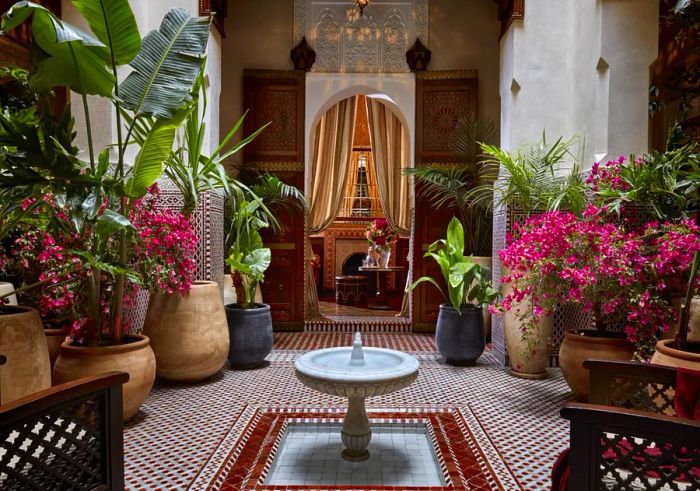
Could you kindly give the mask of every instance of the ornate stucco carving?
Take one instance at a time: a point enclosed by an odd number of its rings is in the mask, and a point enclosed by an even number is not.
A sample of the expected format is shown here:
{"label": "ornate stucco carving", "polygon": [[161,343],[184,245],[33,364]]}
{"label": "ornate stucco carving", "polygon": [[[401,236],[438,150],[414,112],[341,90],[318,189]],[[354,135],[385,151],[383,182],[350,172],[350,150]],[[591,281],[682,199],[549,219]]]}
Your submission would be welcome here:
{"label": "ornate stucco carving", "polygon": [[429,17],[428,0],[373,0],[361,17],[352,3],[347,0],[294,0],[294,38],[297,43],[305,36],[309,43],[317,53],[317,59],[312,71],[335,73],[341,72],[368,73],[406,73],[410,71],[405,59],[405,53],[417,36],[426,44],[429,38]]}

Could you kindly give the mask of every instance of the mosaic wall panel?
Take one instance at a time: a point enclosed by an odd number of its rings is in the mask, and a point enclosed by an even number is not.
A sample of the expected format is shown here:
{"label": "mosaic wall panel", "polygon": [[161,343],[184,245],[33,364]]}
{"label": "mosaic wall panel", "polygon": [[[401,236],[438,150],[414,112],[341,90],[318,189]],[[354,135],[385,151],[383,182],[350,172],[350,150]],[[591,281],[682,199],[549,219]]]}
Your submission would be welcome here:
{"label": "mosaic wall panel", "polygon": [[[218,283],[223,292],[224,268],[224,199],[221,194],[210,192],[204,192],[199,195],[199,204],[193,215],[194,227],[199,239],[195,256],[197,267],[195,279],[213,281]],[[148,304],[148,292],[142,291],[137,296],[133,304],[127,308],[126,316],[131,332],[141,332]],[[160,181],[161,195],[158,207],[165,209],[178,210],[182,208],[184,201],[182,194],[169,182],[164,179]]]}
{"label": "mosaic wall panel", "polygon": [[297,42],[304,36],[316,52],[316,61],[312,68],[314,72],[406,73],[410,71],[406,62],[405,53],[418,36],[427,46],[429,23],[428,0],[373,0],[360,17],[358,8],[345,0],[295,0],[294,15],[294,35]]}

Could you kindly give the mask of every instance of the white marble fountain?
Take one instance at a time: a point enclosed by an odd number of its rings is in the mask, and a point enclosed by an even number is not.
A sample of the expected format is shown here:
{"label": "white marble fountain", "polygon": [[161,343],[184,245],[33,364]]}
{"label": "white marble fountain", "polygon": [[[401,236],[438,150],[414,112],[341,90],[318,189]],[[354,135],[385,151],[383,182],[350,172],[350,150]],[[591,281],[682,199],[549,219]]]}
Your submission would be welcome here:
{"label": "white marble fountain", "polygon": [[359,332],[355,335],[353,346],[323,349],[309,352],[297,358],[295,365],[297,378],[307,386],[320,392],[349,398],[348,408],[341,432],[341,438],[345,448],[342,454],[344,459],[352,461],[366,460],[369,456],[368,446],[372,435],[365,407],[365,398],[387,394],[405,388],[417,378],[419,363],[415,357],[395,350],[362,346],[361,336]]}

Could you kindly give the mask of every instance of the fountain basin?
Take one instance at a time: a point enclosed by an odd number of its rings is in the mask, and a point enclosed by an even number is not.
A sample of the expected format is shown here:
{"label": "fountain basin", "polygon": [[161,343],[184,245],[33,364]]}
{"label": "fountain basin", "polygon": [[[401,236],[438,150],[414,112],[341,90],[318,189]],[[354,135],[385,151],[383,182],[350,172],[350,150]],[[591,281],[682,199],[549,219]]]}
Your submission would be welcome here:
{"label": "fountain basin", "polygon": [[398,351],[381,348],[362,347],[365,358],[365,364],[351,364],[349,361],[353,347],[340,347],[330,348],[309,352],[296,359],[295,365],[297,378],[308,387],[323,393],[345,397],[369,397],[387,394],[404,388],[412,383],[418,375],[419,362],[415,357]]}
{"label": "fountain basin", "polygon": [[395,350],[380,348],[366,348],[362,346],[361,337],[357,332],[352,347],[328,348],[309,352],[297,358],[295,364],[297,378],[305,385],[320,392],[348,398],[348,408],[341,432],[341,438],[346,448],[342,454],[344,460],[359,461],[369,458],[368,446],[371,440],[371,430],[365,407],[365,398],[387,394],[405,388],[417,378],[419,363],[415,357]]}

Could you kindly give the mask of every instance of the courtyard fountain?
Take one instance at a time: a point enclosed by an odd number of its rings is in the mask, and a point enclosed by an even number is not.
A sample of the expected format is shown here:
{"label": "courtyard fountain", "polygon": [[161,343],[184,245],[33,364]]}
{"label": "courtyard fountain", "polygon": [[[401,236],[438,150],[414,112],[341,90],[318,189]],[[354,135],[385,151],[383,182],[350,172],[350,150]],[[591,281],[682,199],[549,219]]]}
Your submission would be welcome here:
{"label": "courtyard fountain", "polygon": [[344,459],[350,461],[362,461],[369,458],[368,446],[371,440],[372,434],[365,406],[365,398],[384,395],[407,387],[417,378],[419,363],[415,357],[396,350],[370,347],[363,347],[360,332],[355,334],[352,347],[338,347],[311,351],[297,358],[295,365],[297,378],[305,385],[313,389],[324,393],[348,398],[348,407],[341,431],[341,438],[345,448],[341,454]]}

